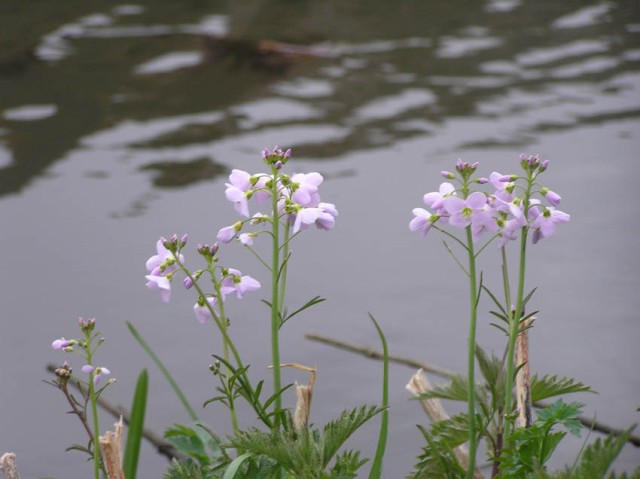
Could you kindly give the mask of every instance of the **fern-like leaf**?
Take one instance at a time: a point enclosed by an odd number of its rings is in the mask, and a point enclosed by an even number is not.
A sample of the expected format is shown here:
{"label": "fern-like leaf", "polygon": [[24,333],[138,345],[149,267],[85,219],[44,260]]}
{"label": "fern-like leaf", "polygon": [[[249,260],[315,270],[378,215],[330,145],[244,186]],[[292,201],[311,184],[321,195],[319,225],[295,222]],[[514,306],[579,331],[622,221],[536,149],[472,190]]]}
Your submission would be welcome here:
{"label": "fern-like leaf", "polygon": [[632,432],[632,427],[619,436],[615,436],[611,435],[603,440],[599,438],[590,445],[586,447],[575,470],[571,474],[571,478],[584,479],[606,477],[606,474],[628,440]]}
{"label": "fern-like leaf", "polygon": [[571,393],[586,392],[595,392],[588,386],[571,378],[561,377],[546,375],[539,377],[536,373],[531,380],[531,400],[535,402],[548,398]]}

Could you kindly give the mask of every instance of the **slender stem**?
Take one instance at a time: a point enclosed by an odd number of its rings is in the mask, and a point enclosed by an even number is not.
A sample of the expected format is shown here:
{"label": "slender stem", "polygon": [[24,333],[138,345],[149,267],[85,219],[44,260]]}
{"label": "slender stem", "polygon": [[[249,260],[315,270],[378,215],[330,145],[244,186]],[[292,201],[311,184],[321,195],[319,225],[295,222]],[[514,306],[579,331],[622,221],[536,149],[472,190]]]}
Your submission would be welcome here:
{"label": "slender stem", "polygon": [[[222,325],[225,333],[224,337],[229,338],[228,331],[229,323],[226,317],[221,289],[219,282],[215,281],[215,288],[218,301],[218,305],[220,313],[219,321]],[[229,395],[229,408],[230,416],[234,433],[238,434],[238,423],[233,394]],[[228,340],[223,340],[223,354],[226,361],[230,363],[230,350]],[[231,377],[231,371],[227,366],[225,369],[225,376],[227,384],[228,384]]]}
{"label": "slender stem", "polygon": [[467,226],[466,230],[467,236],[467,246],[469,261],[470,303],[470,307],[471,313],[470,317],[468,345],[468,405],[469,427],[469,461],[467,473],[467,479],[473,479],[475,470],[475,464],[477,445],[476,418],[475,417],[475,357],[477,310],[477,296],[478,292],[476,282],[476,267],[471,226]]}
{"label": "slender stem", "polygon": [[[524,283],[525,277],[526,255],[526,227],[522,232],[521,243],[518,286],[515,311],[512,317],[510,314],[509,331],[509,340],[506,361],[505,396],[505,404],[504,413],[509,416],[512,412],[513,396],[513,383],[515,379],[514,374],[515,366],[514,362],[516,338],[519,332],[519,328],[520,320],[523,314]],[[512,420],[505,421],[504,439],[503,443],[505,448],[509,446],[512,424]]]}
{"label": "slender stem", "polygon": [[220,331],[223,337],[223,341],[227,344],[233,355],[239,368],[243,368],[244,366],[239,353],[229,335],[225,326],[216,312],[211,305],[206,299],[206,295],[194,277],[190,272],[179,260],[176,254],[174,254],[175,261],[183,272],[191,279],[193,286],[203,300],[205,306],[209,311]]}
{"label": "slender stem", "polygon": [[[515,345],[524,308],[524,288],[526,268],[526,248],[529,226],[523,226],[521,235],[519,265],[518,280],[518,286],[516,300],[515,312],[509,316],[509,339],[506,360],[505,399],[504,415],[510,416],[512,412],[513,402],[513,389],[515,365]],[[524,208],[523,214],[527,219],[530,206],[530,201],[531,191],[535,178],[529,173],[527,187],[525,191],[523,200]],[[503,447],[507,449],[510,445],[510,439],[513,423],[510,418],[504,422],[504,428]],[[509,311],[512,306],[508,303]]]}
{"label": "slender stem", "polygon": [[284,314],[285,296],[287,280],[288,263],[290,254],[289,243],[290,229],[287,225],[284,230],[284,240],[282,246],[282,252],[283,262],[280,274],[279,287],[279,304],[281,313],[281,317],[283,321],[285,319]]}
{"label": "slender stem", "polygon": [[[278,202],[279,196],[277,176],[277,170],[272,167],[273,175],[273,179],[271,188],[272,198],[272,253],[271,272],[272,276],[271,281],[272,292],[271,303],[271,340],[273,375],[273,386],[274,392],[277,396],[274,402],[274,409],[277,411],[281,410],[282,406],[281,398],[279,394],[281,387],[280,353],[279,350],[279,331],[281,323],[280,312],[280,297],[279,293],[280,267],[280,226]],[[275,416],[274,426],[277,427],[280,422],[278,415]]]}
{"label": "slender stem", "polygon": [[[93,449],[94,471],[95,479],[100,479],[100,465],[99,434],[99,428],[97,404],[94,381],[95,369],[89,373],[89,396],[91,404],[93,427]],[[86,334],[86,339],[88,347],[86,348],[87,354],[86,358],[88,365],[92,365],[92,353],[90,349],[90,335]]]}
{"label": "slender stem", "polygon": [[[213,275],[213,270],[211,273],[213,278],[220,311],[220,315],[218,315],[211,304],[206,300],[206,296],[196,279],[191,273],[180,261],[178,256],[175,252],[173,255],[176,262],[180,268],[190,279],[199,296],[209,311],[223,337],[223,351],[225,360],[230,362],[230,350],[233,355],[239,369],[244,368],[240,355],[228,333],[228,323],[224,311],[224,305],[220,290],[220,286]],[[231,401],[229,409],[230,417],[234,432],[238,432],[238,422],[235,407]],[[225,376],[228,382],[231,374],[228,368],[225,368]]]}

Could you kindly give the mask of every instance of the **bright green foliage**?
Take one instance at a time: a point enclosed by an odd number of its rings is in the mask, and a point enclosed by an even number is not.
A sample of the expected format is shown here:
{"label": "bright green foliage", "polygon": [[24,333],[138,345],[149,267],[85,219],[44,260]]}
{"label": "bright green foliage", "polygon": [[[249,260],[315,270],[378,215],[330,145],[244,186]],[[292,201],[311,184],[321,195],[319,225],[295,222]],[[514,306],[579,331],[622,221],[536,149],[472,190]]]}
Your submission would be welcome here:
{"label": "bright green foliage", "polygon": [[555,431],[554,428],[559,425],[564,426],[571,434],[579,435],[581,425],[578,419],[582,405],[575,403],[567,404],[560,400],[539,412],[537,420],[528,428],[515,428],[512,435],[512,447],[503,450],[500,459],[500,473],[498,477],[502,479],[510,479],[525,478],[534,471],[541,470],[565,435],[565,431]]}
{"label": "bright green foliage", "polygon": [[[410,479],[458,479],[466,477],[466,471],[460,463],[453,450],[456,447],[464,442],[468,436],[468,419],[465,415],[458,415],[458,421],[462,421],[463,416],[467,427],[461,433],[466,432],[465,437],[447,438],[434,434],[433,429],[439,423],[435,423],[430,432],[418,425],[427,443],[423,449],[422,453],[418,458],[419,462],[416,465]],[[446,430],[446,426],[441,429]]]}
{"label": "bright green foliage", "polygon": [[229,461],[221,446],[220,440],[214,435],[202,424],[196,423],[195,427],[191,428],[186,426],[177,424],[172,428],[165,431],[165,439],[169,442],[182,454],[192,459],[202,467]]}
{"label": "bright green foliage", "polygon": [[451,380],[449,384],[436,386],[432,389],[420,395],[417,399],[428,399],[435,398],[442,399],[465,402],[467,401],[468,382],[466,376],[460,375],[455,375],[450,378]]}
{"label": "bright green foliage", "polygon": [[[608,476],[606,475],[615,460],[628,440],[633,428],[631,428],[623,434],[619,436],[609,436],[603,440],[599,438],[587,447],[585,449],[578,464],[570,474],[570,478],[581,479],[585,479],[605,477],[613,479],[617,476],[613,472]],[[636,470],[634,477],[640,476],[640,471]]]}
{"label": "bright green foliage", "polygon": [[618,474],[609,471],[615,460],[630,437],[633,427],[618,436],[611,435],[603,440],[599,438],[585,448],[574,467],[553,473],[548,473],[543,470],[539,470],[536,472],[527,476],[527,479],[635,479],[640,479],[640,466],[630,476],[625,473]]}
{"label": "bright green foliage", "polygon": [[249,366],[238,368],[234,367],[230,362],[219,356],[213,355],[217,362],[223,365],[229,371],[229,375],[224,374],[220,374],[220,368],[214,368],[214,374],[219,378],[221,385],[215,388],[221,394],[205,401],[204,406],[214,402],[220,402],[229,408],[233,406],[235,401],[238,397],[242,397],[254,410],[258,418],[262,421],[264,425],[270,428],[274,426],[273,418],[278,417],[281,419],[284,415],[284,409],[269,409],[285,391],[290,388],[292,384],[287,385],[271,396],[263,400],[261,394],[263,389],[264,381],[259,381],[255,388],[252,385],[247,373]]}
{"label": "bright green foliage", "polygon": [[221,476],[214,474],[213,472],[207,471],[194,461],[188,460],[176,460],[174,459],[164,476],[164,479],[219,479]]}
{"label": "bright green foliage", "polygon": [[[366,461],[359,458],[358,453],[347,452],[338,455],[338,451],[352,434],[367,421],[383,411],[376,406],[366,406],[343,412],[339,418],[325,425],[322,430],[312,427],[307,427],[297,430],[288,416],[280,428],[265,432],[253,428],[246,431],[240,431],[230,439],[230,447],[261,457],[267,458],[286,472],[297,479],[332,479],[356,477],[356,472]],[[330,463],[335,459],[333,467],[329,468]],[[266,479],[271,476],[262,476]]]}

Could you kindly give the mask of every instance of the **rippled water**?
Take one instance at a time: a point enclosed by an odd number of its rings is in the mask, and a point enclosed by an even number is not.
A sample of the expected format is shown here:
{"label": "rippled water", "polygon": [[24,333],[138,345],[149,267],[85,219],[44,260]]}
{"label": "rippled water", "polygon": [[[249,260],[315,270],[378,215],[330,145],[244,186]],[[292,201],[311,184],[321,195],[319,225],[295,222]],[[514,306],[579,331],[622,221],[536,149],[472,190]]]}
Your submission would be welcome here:
{"label": "rippled water", "polygon": [[[190,310],[194,297],[178,292],[167,306],[144,287],[144,264],[159,234],[189,231],[194,242],[211,242],[218,228],[236,220],[223,195],[225,176],[232,167],[260,171],[259,150],[275,144],[293,146],[297,170],[319,170],[326,178],[321,195],[341,210],[337,228],[330,233],[310,232],[296,244],[292,268],[299,276],[288,292],[294,305],[320,293],[329,300],[284,329],[284,360],[319,366],[312,420],[321,424],[344,408],[379,399],[380,364],[304,340],[304,332],[313,331],[376,347],[376,336],[366,317],[370,310],[383,324],[393,353],[464,370],[466,336],[466,295],[461,276],[435,236],[422,241],[407,230],[412,210],[457,158],[480,162],[485,171],[514,171],[519,152],[539,153],[550,160],[549,186],[563,194],[563,209],[573,214],[571,223],[531,251],[530,286],[539,285],[536,308],[542,310],[532,337],[532,370],[574,376],[593,386],[601,394],[577,397],[597,419],[621,428],[637,421],[640,262],[637,252],[640,101],[640,14],[637,2],[569,2],[498,0],[481,2],[355,1],[142,2],[110,6],[70,0],[63,5],[12,0],[0,4],[0,219],[2,244],[0,364],[0,451],[16,451],[24,477],[86,477],[87,466],[78,453],[64,453],[66,445],[83,439],[81,427],[64,414],[64,401],[42,382],[45,363],[61,360],[48,346],[53,338],[73,335],[76,316],[96,316],[107,339],[100,356],[119,380],[108,397],[127,405],[139,368],[148,367],[152,374],[148,425],[157,431],[187,418],[158,373],[128,334],[123,321],[131,320],[171,367],[196,405],[211,397],[213,386],[206,368],[220,345],[214,331],[195,323]],[[404,386],[413,371],[394,365],[392,373],[391,441],[385,469],[387,478],[399,478],[409,471],[421,443],[415,424],[425,421],[417,404],[408,401]],[[257,377],[270,360],[265,339],[268,329],[264,306],[247,301],[233,305],[233,330]],[[224,257],[266,281],[259,265],[235,247]],[[144,451],[144,477],[161,477],[165,461],[148,448]],[[229,429],[223,410],[208,407],[201,416],[222,434]],[[479,337],[486,346],[500,348],[501,341],[484,316]],[[375,424],[350,442],[372,456]],[[574,441],[560,451],[554,465],[571,462],[581,443]],[[640,464],[638,450],[627,447],[619,464],[627,470]],[[488,279],[496,276],[487,251],[485,270]],[[285,380],[306,380],[291,374]]]}

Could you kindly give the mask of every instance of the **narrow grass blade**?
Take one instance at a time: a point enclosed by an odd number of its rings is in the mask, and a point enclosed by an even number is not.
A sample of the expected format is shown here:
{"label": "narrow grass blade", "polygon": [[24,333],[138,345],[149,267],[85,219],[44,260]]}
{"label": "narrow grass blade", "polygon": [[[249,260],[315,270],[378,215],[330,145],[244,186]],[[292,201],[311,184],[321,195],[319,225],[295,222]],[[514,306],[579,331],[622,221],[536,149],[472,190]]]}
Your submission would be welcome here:
{"label": "narrow grass blade", "polygon": [[146,369],[143,369],[139,375],[134,396],[133,398],[123,462],[123,471],[126,479],[135,479],[136,475],[141,443],[142,439],[148,392],[148,374]]}
{"label": "narrow grass blade", "polygon": [[127,321],[127,326],[134,337],[160,370],[178,397],[193,422],[197,422],[198,418],[194,410],[191,406],[180,388],[167,369],[150,347],[131,323]]}
{"label": "narrow grass blade", "polygon": [[385,452],[388,434],[388,425],[389,389],[388,378],[389,380],[389,363],[387,343],[383,332],[379,325],[373,316],[370,313],[369,316],[375,327],[379,335],[383,350],[383,381],[382,408],[384,409],[382,413],[381,424],[378,443],[375,457],[369,475],[369,479],[380,479],[382,474],[382,465]]}

